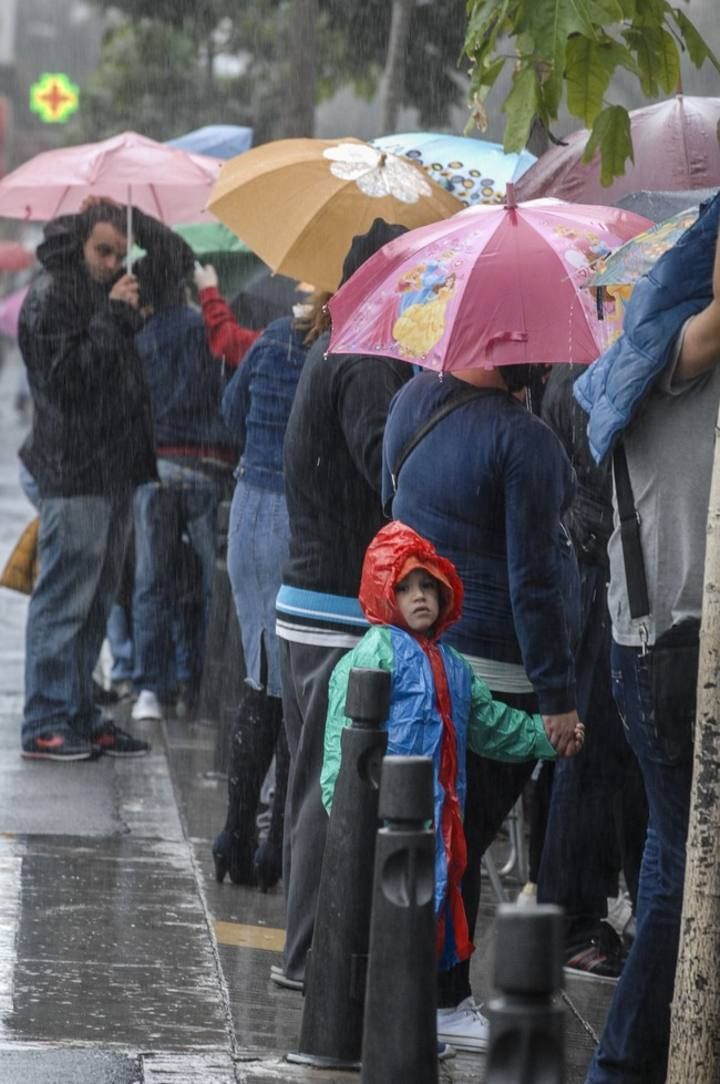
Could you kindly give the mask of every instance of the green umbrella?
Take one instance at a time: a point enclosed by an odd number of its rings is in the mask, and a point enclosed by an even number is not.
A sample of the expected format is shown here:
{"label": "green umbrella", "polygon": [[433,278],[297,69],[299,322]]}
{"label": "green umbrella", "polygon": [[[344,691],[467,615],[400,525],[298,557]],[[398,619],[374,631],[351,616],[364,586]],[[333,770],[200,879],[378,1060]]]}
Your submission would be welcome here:
{"label": "green umbrella", "polygon": [[218,274],[221,294],[229,299],[233,298],[248,280],[254,277],[265,266],[259,258],[251,252],[247,245],[220,222],[179,225],[173,228],[191,247],[202,264],[209,263],[214,266]]}

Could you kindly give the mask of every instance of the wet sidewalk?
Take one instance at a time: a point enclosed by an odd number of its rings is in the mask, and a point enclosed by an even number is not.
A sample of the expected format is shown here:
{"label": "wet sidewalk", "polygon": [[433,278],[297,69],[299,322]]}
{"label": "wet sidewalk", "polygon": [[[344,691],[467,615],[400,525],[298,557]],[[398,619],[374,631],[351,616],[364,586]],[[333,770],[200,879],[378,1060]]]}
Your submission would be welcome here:
{"label": "wet sidewalk", "polygon": [[[22,702],[23,633],[27,599],[0,588],[0,1084],[253,1084],[266,1081],[356,1083],[358,1074],[315,1071],[288,1064],[283,1056],[297,1044],[303,997],[269,982],[270,964],[279,962],[283,939],[283,898],[279,888],[268,893],[215,882],[209,844],[225,818],[225,779],[217,773],[217,726],[169,717],[160,724],[130,724],[126,705],[115,714],[119,722],[153,741],[152,754],[140,759],[55,764],[23,761],[19,755],[19,721]],[[16,451],[26,432],[11,406],[17,372],[11,364],[0,373],[0,563],[33,513],[18,487]],[[590,1031],[601,1027],[611,987],[573,979],[566,990],[576,1010],[566,1013],[567,1084],[581,1084],[594,1045]],[[486,886],[473,965],[473,983],[477,998],[489,997],[495,900]],[[440,1066],[440,1081],[468,1084],[485,1080],[485,1056],[461,1055]]]}

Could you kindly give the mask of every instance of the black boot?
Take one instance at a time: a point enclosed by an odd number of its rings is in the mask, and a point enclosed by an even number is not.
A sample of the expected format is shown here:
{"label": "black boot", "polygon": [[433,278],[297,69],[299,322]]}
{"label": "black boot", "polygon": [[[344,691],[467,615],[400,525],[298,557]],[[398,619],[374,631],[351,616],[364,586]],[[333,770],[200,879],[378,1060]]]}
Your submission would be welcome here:
{"label": "black boot", "polygon": [[275,743],[275,784],[272,802],[270,823],[267,837],[259,846],[255,855],[255,872],[258,885],[263,892],[275,886],[282,876],[282,861],[285,805],[289,768],[289,752],[282,717],[282,702],[277,698],[275,713],[272,720],[277,732]]}
{"label": "black boot", "polygon": [[212,849],[217,881],[221,884],[227,872],[235,884],[252,885],[256,883],[254,868],[254,855],[257,844],[256,833],[256,813],[262,784],[271,762],[275,735],[273,729],[267,725],[268,703],[273,701],[263,692],[246,687],[238,711],[232,736],[228,785],[228,810],[224,829],[215,840]]}

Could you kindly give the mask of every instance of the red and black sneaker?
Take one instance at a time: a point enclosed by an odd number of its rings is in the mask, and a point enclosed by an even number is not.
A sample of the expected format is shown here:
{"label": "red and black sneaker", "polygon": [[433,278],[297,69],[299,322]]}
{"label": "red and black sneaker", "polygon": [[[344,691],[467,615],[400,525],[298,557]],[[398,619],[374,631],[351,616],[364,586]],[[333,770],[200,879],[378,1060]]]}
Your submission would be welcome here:
{"label": "red and black sneaker", "polygon": [[590,930],[569,939],[567,946],[567,955],[564,966],[564,971],[566,975],[609,983],[616,983],[622,972],[626,956],[623,944],[615,931],[607,922],[601,921]]}
{"label": "red and black sneaker", "polygon": [[91,733],[91,743],[99,754],[117,757],[137,757],[145,755],[149,752],[151,747],[149,742],[136,738],[127,732],[118,727],[111,721],[104,718],[101,725]]}
{"label": "red and black sneaker", "polygon": [[21,754],[23,758],[30,759],[60,761],[75,761],[96,759],[99,753],[88,739],[78,736],[68,728],[59,728],[56,730],[33,738],[23,743]]}

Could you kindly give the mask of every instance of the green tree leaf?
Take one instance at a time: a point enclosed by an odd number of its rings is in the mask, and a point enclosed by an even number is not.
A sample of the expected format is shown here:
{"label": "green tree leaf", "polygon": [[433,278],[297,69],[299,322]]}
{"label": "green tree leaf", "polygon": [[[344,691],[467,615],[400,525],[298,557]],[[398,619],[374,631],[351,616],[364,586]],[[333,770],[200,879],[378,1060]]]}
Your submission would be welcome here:
{"label": "green tree leaf", "polygon": [[629,49],[636,56],[638,75],[642,90],[649,97],[656,97],[659,92],[657,78],[659,37],[653,35],[649,29],[641,30],[631,28],[622,33]]}
{"label": "green tree leaf", "polygon": [[512,87],[502,106],[503,111],[509,115],[505,131],[504,142],[505,151],[509,153],[522,150],[526,145],[533,120],[538,111],[539,99],[537,74],[531,66],[527,66],[514,74]]}
{"label": "green tree leaf", "polygon": [[614,105],[608,107],[599,114],[594,121],[589,140],[582,157],[583,162],[589,162],[599,148],[601,159],[601,182],[603,186],[610,186],[615,178],[624,174],[626,159],[634,161],[630,127],[630,119],[626,110],[619,106]]}
{"label": "green tree leaf", "polygon": [[602,108],[605,95],[614,65],[607,63],[603,51],[604,47],[597,42],[578,35],[568,40],[566,58],[567,105],[572,114],[582,119],[586,126],[590,126]]}
{"label": "green tree leaf", "polygon": [[708,44],[703,39],[690,19],[678,8],[673,8],[672,16],[682,35],[691,60],[696,67],[700,67],[707,58],[719,72],[720,70],[720,62]]}

